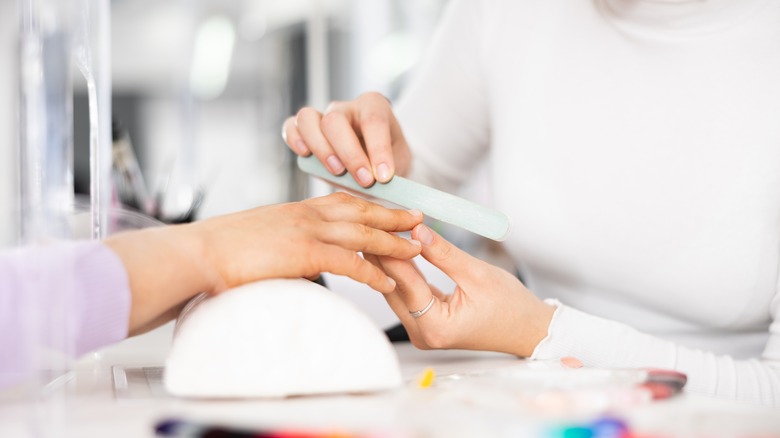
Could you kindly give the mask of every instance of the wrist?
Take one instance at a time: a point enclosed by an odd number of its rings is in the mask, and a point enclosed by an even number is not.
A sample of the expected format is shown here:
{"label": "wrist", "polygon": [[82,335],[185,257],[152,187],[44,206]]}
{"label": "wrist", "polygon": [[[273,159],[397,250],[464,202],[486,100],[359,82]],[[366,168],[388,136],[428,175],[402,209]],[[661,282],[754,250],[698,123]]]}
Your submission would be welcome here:
{"label": "wrist", "polygon": [[214,259],[212,246],[209,242],[209,231],[206,225],[200,222],[191,224],[177,225],[172,227],[174,258],[179,261],[183,270],[192,276],[193,281],[190,285],[187,300],[202,292],[213,294],[220,292],[226,288],[216,267],[220,261]]}
{"label": "wrist", "polygon": [[551,323],[557,307],[543,301],[538,300],[537,304],[531,312],[523,317],[526,321],[520,329],[520,332],[515,332],[514,335],[519,337],[521,341],[518,346],[518,350],[513,353],[520,357],[531,357],[539,344],[548,336]]}
{"label": "wrist", "polygon": [[203,270],[193,264],[197,257],[193,247],[195,243],[184,226],[167,226],[117,234],[106,239],[103,243],[119,256],[127,272],[131,293],[129,332],[134,333],[164,315],[199,292],[209,287],[202,274]]}

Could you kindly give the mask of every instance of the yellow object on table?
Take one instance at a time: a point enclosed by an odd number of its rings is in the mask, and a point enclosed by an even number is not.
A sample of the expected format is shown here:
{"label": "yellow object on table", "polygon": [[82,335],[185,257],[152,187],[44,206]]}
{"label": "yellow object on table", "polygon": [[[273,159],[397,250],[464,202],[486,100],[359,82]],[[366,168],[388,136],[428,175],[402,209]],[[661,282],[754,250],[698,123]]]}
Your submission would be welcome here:
{"label": "yellow object on table", "polygon": [[418,379],[417,383],[418,387],[422,389],[429,388],[433,383],[436,377],[434,369],[429,367],[424,370]]}

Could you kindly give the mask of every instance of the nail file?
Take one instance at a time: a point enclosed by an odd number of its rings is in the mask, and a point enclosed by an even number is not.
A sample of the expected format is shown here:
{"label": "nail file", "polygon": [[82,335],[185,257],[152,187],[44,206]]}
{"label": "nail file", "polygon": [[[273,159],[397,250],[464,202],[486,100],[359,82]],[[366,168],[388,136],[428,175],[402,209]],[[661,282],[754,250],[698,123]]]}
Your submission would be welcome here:
{"label": "nail file", "polygon": [[311,155],[307,157],[298,157],[298,166],[302,171],[348,189],[388,201],[408,209],[416,209],[421,211],[426,215],[496,241],[504,241],[508,235],[510,227],[509,218],[500,211],[494,210],[453,195],[395,175],[392,180],[386,183],[377,182],[369,188],[364,188],[357,183],[348,172],[339,176],[332,175],[315,156]]}

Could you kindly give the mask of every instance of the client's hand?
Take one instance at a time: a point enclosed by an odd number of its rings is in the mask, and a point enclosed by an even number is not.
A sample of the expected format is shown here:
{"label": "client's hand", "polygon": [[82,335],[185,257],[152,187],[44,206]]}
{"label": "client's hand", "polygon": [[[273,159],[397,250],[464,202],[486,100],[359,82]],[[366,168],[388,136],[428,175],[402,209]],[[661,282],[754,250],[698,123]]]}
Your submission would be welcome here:
{"label": "client's hand", "polygon": [[422,221],[422,214],[401,210],[391,210],[365,200],[343,193],[336,193],[325,197],[311,199],[301,202],[263,207],[192,224],[189,229],[193,240],[203,245],[198,252],[219,277],[211,290],[215,292],[256,280],[268,278],[315,278],[323,271],[350,277],[381,292],[391,292],[396,283],[382,271],[361,257],[357,251],[403,259],[413,258],[420,253],[420,245],[390,233],[410,230]]}
{"label": "client's hand", "polygon": [[105,243],[118,254],[127,269],[132,293],[130,324],[131,334],[147,330],[176,316],[184,303],[199,292],[218,293],[226,289],[249,282],[270,278],[314,278],[324,271],[348,276],[381,292],[392,292],[396,283],[382,271],[362,258],[357,252],[362,252],[401,259],[413,258],[420,253],[419,243],[396,236],[392,232],[409,230],[422,221],[422,213],[391,209],[342,193],[336,194],[300,202],[263,207],[183,225],[163,227],[125,233],[110,237]]}
{"label": "client's hand", "polygon": [[[396,290],[384,296],[407,330],[413,344],[420,349],[454,348],[505,352],[523,357],[530,356],[538,343],[545,337],[554,309],[533,295],[514,275],[471,256],[450,243],[424,225],[419,225],[413,230],[412,237],[422,243],[422,256],[454,280],[457,286],[452,294],[445,294],[428,284],[412,261],[380,256],[365,256],[368,260],[380,267],[397,282]],[[416,319],[411,313],[417,313]]]}

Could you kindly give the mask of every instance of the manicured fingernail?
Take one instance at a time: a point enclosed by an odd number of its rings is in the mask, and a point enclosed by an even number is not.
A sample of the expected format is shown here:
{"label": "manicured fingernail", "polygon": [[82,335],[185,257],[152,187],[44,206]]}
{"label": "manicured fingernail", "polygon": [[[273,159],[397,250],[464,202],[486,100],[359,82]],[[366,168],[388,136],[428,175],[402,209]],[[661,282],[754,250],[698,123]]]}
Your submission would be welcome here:
{"label": "manicured fingernail", "polygon": [[389,166],[385,163],[381,163],[376,167],[376,171],[377,179],[381,182],[385,182],[389,181],[391,177],[390,172]]}
{"label": "manicured fingernail", "polygon": [[429,228],[424,225],[419,225],[417,231],[417,237],[420,242],[426,245],[432,244],[433,239],[433,233]]}
{"label": "manicured fingernail", "polygon": [[420,247],[421,247],[421,242],[417,240],[411,239],[410,238],[409,242],[414,245]]}
{"label": "manicured fingernail", "polygon": [[423,213],[419,210],[414,209],[412,210],[408,210],[408,213],[416,217],[422,217],[423,215]]}
{"label": "manicured fingernail", "polygon": [[567,357],[569,356],[560,358],[560,361],[562,365],[568,368],[581,368],[583,367],[583,363],[578,359],[574,357]]}
{"label": "manicured fingernail", "polygon": [[395,288],[397,284],[395,280],[390,277],[387,277],[387,283],[390,288],[395,289]]}
{"label": "manicured fingernail", "polygon": [[362,167],[357,170],[356,175],[359,182],[364,186],[368,186],[373,183],[373,179],[371,173],[364,167]]}
{"label": "manicured fingernail", "polygon": [[294,144],[295,149],[298,154],[302,155],[306,155],[310,154],[310,150],[302,140],[297,140]]}
{"label": "manicured fingernail", "polygon": [[329,168],[332,172],[336,174],[340,174],[344,172],[345,168],[343,164],[336,155],[330,155],[326,160]]}

